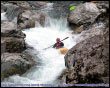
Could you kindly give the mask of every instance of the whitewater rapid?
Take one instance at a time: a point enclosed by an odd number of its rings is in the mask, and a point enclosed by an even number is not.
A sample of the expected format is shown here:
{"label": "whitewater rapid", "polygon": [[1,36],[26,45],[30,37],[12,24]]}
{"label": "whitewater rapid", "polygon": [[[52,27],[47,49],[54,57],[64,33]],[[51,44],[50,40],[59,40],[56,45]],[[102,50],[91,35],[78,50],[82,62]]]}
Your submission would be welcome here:
{"label": "whitewater rapid", "polygon": [[[60,54],[59,50],[53,49],[55,48],[50,48],[46,50],[43,49],[45,48],[52,45],[56,42],[56,39],[57,37],[62,39],[66,37],[69,37],[69,39],[68,39],[64,41],[63,41],[66,48],[70,49],[75,43],[76,42],[72,41],[72,37],[71,37],[72,35],[68,28],[66,28],[62,30],[60,30],[59,26],[60,26],[61,26],[61,23],[61,21],[64,22],[60,19],[59,21],[58,19],[56,25],[57,23],[56,27],[54,27],[51,25],[47,27],[40,27],[32,28],[28,30],[23,31],[26,35],[26,43],[33,47],[37,52],[35,53],[39,52],[39,54],[37,55],[41,60],[42,65],[38,67],[40,68],[33,73],[34,72],[32,72],[26,75],[32,79],[32,77],[35,81],[36,79],[40,81],[40,83],[54,83],[54,82],[61,73],[65,68],[64,55]],[[56,21],[57,20],[52,20],[52,21]],[[67,27],[64,25],[62,25],[64,27],[64,26]],[[56,22],[52,22],[54,23]],[[40,72],[40,76],[39,74]]]}
{"label": "whitewater rapid", "polygon": [[[26,35],[25,41],[29,46],[33,47],[33,52],[29,51],[35,55],[34,60],[35,58],[36,63],[37,63],[39,57],[40,61],[40,64],[37,64],[32,68],[24,74],[22,76],[16,75],[11,76],[3,81],[2,83],[6,83],[23,84],[55,84],[59,83],[59,80],[57,79],[65,68],[65,63],[64,56],[66,55],[60,54],[59,50],[53,49],[55,48],[50,48],[46,50],[43,49],[46,48],[52,45],[56,42],[56,38],[60,38],[61,40],[65,38],[66,37],[70,37],[62,42],[64,42],[64,47],[69,49],[73,47],[76,43],[75,41],[75,37],[77,37],[77,35],[73,35],[71,30],[69,29],[67,25],[67,21],[66,18],[55,19],[51,18],[47,18],[45,25],[45,27],[39,26],[34,27],[36,28],[24,29],[23,31]],[[73,38],[74,36],[74,40]]]}

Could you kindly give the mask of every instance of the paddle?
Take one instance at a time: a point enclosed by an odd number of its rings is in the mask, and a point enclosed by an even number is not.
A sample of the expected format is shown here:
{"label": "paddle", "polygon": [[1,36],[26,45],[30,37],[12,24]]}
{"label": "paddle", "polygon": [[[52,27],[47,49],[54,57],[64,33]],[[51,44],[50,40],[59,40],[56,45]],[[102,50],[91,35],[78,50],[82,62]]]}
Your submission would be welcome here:
{"label": "paddle", "polygon": [[[48,47],[43,49],[45,50],[53,46],[54,44]],[[70,37],[67,37],[62,40],[60,41],[63,41],[69,38]]]}

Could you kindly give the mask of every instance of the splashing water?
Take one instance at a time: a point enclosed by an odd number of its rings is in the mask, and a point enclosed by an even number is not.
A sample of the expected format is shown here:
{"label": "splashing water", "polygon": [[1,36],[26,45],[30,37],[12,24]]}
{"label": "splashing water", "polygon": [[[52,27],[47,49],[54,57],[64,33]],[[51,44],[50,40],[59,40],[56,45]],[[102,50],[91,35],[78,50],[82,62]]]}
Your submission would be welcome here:
{"label": "splashing water", "polygon": [[59,50],[53,49],[55,48],[50,48],[46,50],[42,50],[45,48],[49,46],[54,44],[56,42],[56,38],[58,37],[62,39],[61,40],[65,38],[65,37],[69,37],[68,39],[63,41],[64,42],[64,46],[69,49],[74,45],[75,45],[75,42],[73,41],[71,32],[68,28],[66,19],[62,18],[58,19],[55,19],[49,18],[48,25],[45,27],[38,27],[27,29],[23,31],[26,35],[26,36],[25,40],[27,44],[33,47],[36,53],[39,52],[36,57],[39,57],[41,61],[40,65],[37,65],[32,69],[28,72],[26,73],[22,76],[17,75],[11,76],[4,82],[15,83],[33,83],[42,84],[55,83],[55,82],[57,78],[65,68],[64,55],[62,54],[60,54]]}
{"label": "splashing water", "polygon": [[[8,21],[8,19],[5,14],[6,14],[6,12],[2,12],[4,13],[1,13],[1,22],[3,20]],[[11,21],[17,23],[17,17],[16,17]]]}
{"label": "splashing water", "polygon": [[[55,48],[50,48],[46,50],[43,49],[46,48],[52,45],[56,42],[56,38],[60,38],[61,40],[67,37],[70,37],[62,42],[64,42],[64,47],[68,48],[69,49],[73,47],[76,43],[74,39],[71,37],[76,37],[76,35],[72,35],[72,31],[70,31],[67,25],[67,21],[66,18],[55,19],[51,18],[48,17],[45,22],[45,27],[39,26],[37,27],[24,30],[23,31],[26,35],[25,42],[30,46],[34,48],[33,52],[30,53],[36,53],[34,60],[35,58],[36,64],[38,60],[36,59],[40,58],[40,64],[38,64],[36,65],[24,74],[22,76],[16,75],[11,76],[3,81],[2,83],[6,83],[23,84],[55,84],[59,83],[59,80],[57,79],[65,68],[65,65],[64,54],[60,54],[59,50],[53,49]],[[1,18],[6,19],[5,16],[3,16],[3,14]],[[21,86],[25,86],[23,85],[18,85]]]}
{"label": "splashing water", "polygon": [[5,17],[6,12],[2,13],[1,14],[1,20],[8,20],[6,16]]}
{"label": "splashing water", "polygon": [[[37,64],[28,71],[24,74],[22,76],[16,75],[11,76],[3,81],[2,83],[9,84],[13,83],[16,84],[18,84],[13,86],[31,86],[29,85],[28,84],[37,84],[36,85],[33,86],[39,86],[38,84],[56,84],[60,82],[58,79],[57,79],[65,68],[65,65],[64,54],[60,54],[59,50],[53,49],[55,48],[50,48],[46,50],[43,49],[46,48],[54,44],[56,40],[56,38],[60,38],[61,40],[65,38],[65,37],[69,37],[68,39],[63,41],[64,43],[64,47],[68,48],[69,49],[73,47],[76,43],[82,40],[84,40],[84,38],[88,38],[88,36],[91,36],[95,34],[99,34],[100,32],[101,31],[97,30],[97,33],[95,29],[99,29],[103,27],[104,27],[102,23],[98,25],[96,24],[94,29],[83,32],[79,35],[72,35],[72,31],[70,31],[67,25],[67,21],[66,18],[62,18],[56,19],[50,18],[48,17],[45,22],[45,26],[46,27],[38,26],[34,28],[27,29],[23,31],[26,35],[26,36],[25,40],[28,45],[34,48],[33,52],[29,51],[34,54],[35,54],[35,58],[36,64],[38,61],[38,57],[40,60],[40,64]],[[1,20],[7,20],[5,13],[1,13]],[[18,85],[19,84],[26,84],[28,85]],[[47,10],[45,9],[41,10],[43,11]],[[89,33],[86,33],[87,32]],[[82,35],[84,36],[81,36]],[[40,85],[41,86],[43,85]]]}

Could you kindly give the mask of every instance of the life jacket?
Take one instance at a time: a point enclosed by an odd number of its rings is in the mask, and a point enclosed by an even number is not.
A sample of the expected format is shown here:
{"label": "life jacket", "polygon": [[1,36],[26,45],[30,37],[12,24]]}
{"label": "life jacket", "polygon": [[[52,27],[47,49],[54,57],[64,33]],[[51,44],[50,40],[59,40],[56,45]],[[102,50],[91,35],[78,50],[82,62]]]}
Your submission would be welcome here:
{"label": "life jacket", "polygon": [[56,43],[56,49],[62,48],[62,47],[61,43]]}

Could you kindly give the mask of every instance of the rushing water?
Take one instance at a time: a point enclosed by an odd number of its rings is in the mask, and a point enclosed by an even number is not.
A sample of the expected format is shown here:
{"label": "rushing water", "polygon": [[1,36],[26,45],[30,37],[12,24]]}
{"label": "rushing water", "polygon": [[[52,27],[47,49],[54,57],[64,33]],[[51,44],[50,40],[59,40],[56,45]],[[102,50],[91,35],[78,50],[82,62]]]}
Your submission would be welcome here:
{"label": "rushing water", "polygon": [[[36,51],[36,58],[34,59],[40,58],[40,64],[35,66],[22,76],[16,75],[10,77],[3,83],[22,83],[45,84],[49,84],[58,83],[58,81],[56,80],[61,73],[65,68],[64,55],[62,54],[60,54],[59,50],[53,49],[55,48],[50,48],[46,50],[43,49],[51,45],[53,45],[56,41],[56,39],[57,37],[62,39],[66,37],[70,37],[68,39],[63,41],[64,42],[64,46],[69,49],[74,45],[75,45],[75,42],[73,41],[71,31],[68,29],[66,19],[62,18],[60,19],[56,19],[48,18],[49,22],[48,26],[44,27],[38,27],[27,29],[23,31],[26,35],[26,36],[25,40],[27,44],[34,48],[34,54]],[[37,63],[37,60],[36,61]]]}
{"label": "rushing water", "polygon": [[[7,83],[24,84],[56,84],[60,82],[60,81],[56,79],[60,76],[61,72],[65,69],[65,65],[64,56],[63,54],[60,54],[59,50],[53,49],[55,48],[50,48],[46,50],[43,49],[46,48],[52,45],[56,42],[56,38],[60,38],[61,40],[65,38],[66,37],[70,37],[62,42],[64,42],[64,47],[68,48],[69,49],[73,47],[76,43],[74,39],[71,37],[73,37],[72,33],[69,29],[67,25],[67,21],[66,18],[62,18],[56,19],[50,18],[48,17],[45,24],[45,27],[40,26],[33,28],[28,29],[24,29],[23,31],[26,35],[25,41],[29,46],[33,47],[33,52],[30,53],[33,53],[35,55],[34,59],[36,60],[36,64],[38,60],[39,57],[40,61],[40,64],[37,64],[36,65],[24,74],[22,76],[16,75],[11,76],[2,82],[3,83]],[[1,18],[7,19],[3,16],[3,13]],[[74,37],[76,37],[75,35]]]}

